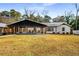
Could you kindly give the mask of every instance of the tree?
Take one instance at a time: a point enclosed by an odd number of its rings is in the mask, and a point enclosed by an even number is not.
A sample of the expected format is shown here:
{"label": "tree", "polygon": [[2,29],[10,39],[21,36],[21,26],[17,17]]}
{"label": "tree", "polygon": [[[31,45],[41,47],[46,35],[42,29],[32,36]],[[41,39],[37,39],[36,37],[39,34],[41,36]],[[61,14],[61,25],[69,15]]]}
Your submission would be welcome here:
{"label": "tree", "polygon": [[[35,21],[40,22],[50,22],[51,17],[47,15],[48,10],[47,12],[47,10],[43,10],[42,13],[43,16],[40,15],[38,11],[38,14],[37,11],[33,10],[28,10],[24,9],[25,11],[25,13],[22,17]],[[37,16],[36,14],[37,12]]]}
{"label": "tree", "polygon": [[35,14],[34,16],[35,12],[34,10],[26,10],[25,8],[25,14],[22,16],[24,17],[31,20],[35,21]]}
{"label": "tree", "polygon": [[48,10],[43,10],[42,12],[42,16],[43,14],[44,16],[48,14]]}
{"label": "tree", "polygon": [[35,18],[37,22],[43,22],[43,17],[38,13],[36,17]]}
{"label": "tree", "polygon": [[10,15],[11,17],[15,17],[16,15],[16,11],[13,9],[10,10]]}
{"label": "tree", "polygon": [[21,13],[16,11],[16,15],[15,18],[18,19],[21,17]]}
{"label": "tree", "polygon": [[77,4],[75,4],[76,12],[76,16],[73,16],[75,15],[70,12],[66,13],[65,11],[65,19],[67,23],[67,24],[71,25],[71,27],[75,30],[79,30],[79,19],[78,15],[79,9]]}
{"label": "tree", "polygon": [[10,12],[10,17],[15,18],[13,19],[17,20],[21,17],[21,13],[17,11],[16,11],[13,9],[11,9]]}
{"label": "tree", "polygon": [[50,22],[51,18],[50,16],[46,15],[45,14],[43,22]]}
{"label": "tree", "polygon": [[64,16],[60,16],[59,18],[59,22],[64,22]]}
{"label": "tree", "polygon": [[75,16],[74,18],[74,14],[72,14],[72,11],[66,13],[65,11],[65,14],[64,18],[68,25],[69,23],[69,26],[72,21],[73,19],[74,21]]}
{"label": "tree", "polygon": [[1,14],[1,16],[8,17],[10,16],[9,12],[7,11],[2,11]]}
{"label": "tree", "polygon": [[76,19],[75,24],[76,22],[75,26],[76,24],[76,31],[78,28],[78,23],[77,25],[78,21],[77,23],[78,19],[78,17],[77,19],[79,10],[77,3],[75,4],[76,12]]}
{"label": "tree", "polygon": [[65,11],[65,17],[64,15],[65,22],[71,26],[71,28],[75,29],[75,17],[73,13],[72,15],[72,11],[68,12]]}

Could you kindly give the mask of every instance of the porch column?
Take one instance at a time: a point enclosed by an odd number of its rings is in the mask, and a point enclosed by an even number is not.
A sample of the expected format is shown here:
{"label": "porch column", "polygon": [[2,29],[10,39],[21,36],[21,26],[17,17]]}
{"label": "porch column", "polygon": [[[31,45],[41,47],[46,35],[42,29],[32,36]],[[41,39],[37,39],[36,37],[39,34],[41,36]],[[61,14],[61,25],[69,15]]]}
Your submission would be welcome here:
{"label": "porch column", "polygon": [[46,28],[43,28],[43,34],[47,33],[46,32]]}
{"label": "porch column", "polygon": [[19,29],[19,25],[18,28],[18,34],[20,32]]}
{"label": "porch column", "polygon": [[28,27],[26,25],[25,30],[26,34],[28,31]]}
{"label": "porch column", "polygon": [[12,33],[11,31],[12,35],[14,32],[14,28],[10,28],[12,29]]}
{"label": "porch column", "polygon": [[11,28],[7,28],[9,29],[9,33],[12,33],[12,29]]}
{"label": "porch column", "polygon": [[20,27],[19,28],[19,33],[23,32],[22,31]]}
{"label": "porch column", "polygon": [[34,27],[34,33],[36,33],[36,27]]}
{"label": "porch column", "polygon": [[21,29],[21,33],[23,33],[23,28],[19,28]]}
{"label": "porch column", "polygon": [[41,32],[43,35],[43,28],[41,28]]}
{"label": "porch column", "polygon": [[4,28],[3,29],[2,27],[1,32],[4,33]]}
{"label": "porch column", "polygon": [[37,27],[36,30],[37,33],[41,33],[41,28],[39,27]]}
{"label": "porch column", "polygon": [[15,27],[13,27],[13,32],[15,35]]}
{"label": "porch column", "polygon": [[27,29],[25,26],[23,29],[24,34],[25,32],[26,34]]}
{"label": "porch column", "polygon": [[46,33],[46,27],[41,27],[41,33],[44,34]]}

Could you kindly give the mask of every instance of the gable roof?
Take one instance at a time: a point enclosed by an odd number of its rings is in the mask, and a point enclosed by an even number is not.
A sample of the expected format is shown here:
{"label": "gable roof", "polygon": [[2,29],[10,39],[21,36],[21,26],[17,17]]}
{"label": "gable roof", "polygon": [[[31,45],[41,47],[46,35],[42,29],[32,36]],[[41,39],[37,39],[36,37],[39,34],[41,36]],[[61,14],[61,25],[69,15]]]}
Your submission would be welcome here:
{"label": "gable roof", "polygon": [[66,25],[70,27],[70,25],[69,25],[65,22],[55,22],[51,23],[42,23],[48,26],[52,26],[57,27],[61,25]]}
{"label": "gable roof", "polygon": [[51,23],[42,23],[48,26],[58,26],[66,22],[55,22]]}
{"label": "gable roof", "polygon": [[29,25],[29,22],[31,26],[33,24],[31,23],[43,26],[47,26],[47,25],[37,22],[33,21],[29,19],[22,19],[19,21],[17,21],[10,24],[8,24],[8,26],[20,23],[25,22],[25,24],[28,23]]}
{"label": "gable roof", "polygon": [[0,27],[6,27],[8,25],[4,23],[0,23]]}
{"label": "gable roof", "polygon": [[62,24],[58,26],[65,25],[71,27],[69,24],[65,23]]}

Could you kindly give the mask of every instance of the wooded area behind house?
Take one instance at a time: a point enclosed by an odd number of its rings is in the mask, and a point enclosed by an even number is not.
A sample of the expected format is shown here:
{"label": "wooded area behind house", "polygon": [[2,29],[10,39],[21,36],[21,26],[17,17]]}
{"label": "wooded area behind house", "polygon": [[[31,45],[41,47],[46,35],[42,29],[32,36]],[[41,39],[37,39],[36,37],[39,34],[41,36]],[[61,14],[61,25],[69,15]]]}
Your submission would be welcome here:
{"label": "wooded area behind house", "polygon": [[0,13],[0,22],[3,22],[8,24],[16,21],[22,20],[22,18],[30,19],[31,20],[39,22],[49,22],[50,21],[51,17],[47,15],[42,16],[38,13],[35,17],[35,11],[29,11],[31,10],[27,11],[29,10],[25,10],[25,14],[22,15],[20,12],[13,9],[9,10],[11,11],[5,11],[5,10],[1,12]]}
{"label": "wooded area behind house", "polygon": [[[0,12],[0,22],[2,22],[8,24],[18,21],[22,20],[24,18],[34,21],[42,23],[56,22],[65,22],[69,25],[70,25],[72,29],[76,29],[76,23],[77,23],[77,29],[78,31],[79,29],[79,17],[77,14],[77,18],[75,15],[70,11],[71,12],[66,12],[64,13],[65,15],[54,17],[56,18],[53,18],[48,15],[46,15],[48,14],[43,11],[44,12],[40,14],[39,11],[36,16],[35,13],[36,15],[36,11],[26,10],[25,8],[25,14],[22,15],[20,12],[15,10],[16,9],[11,9],[10,11],[6,11],[6,10]],[[77,21],[78,22],[76,22],[76,17],[77,19]],[[42,14],[42,15],[41,16],[41,14]],[[51,22],[51,20],[52,20],[52,21]]]}

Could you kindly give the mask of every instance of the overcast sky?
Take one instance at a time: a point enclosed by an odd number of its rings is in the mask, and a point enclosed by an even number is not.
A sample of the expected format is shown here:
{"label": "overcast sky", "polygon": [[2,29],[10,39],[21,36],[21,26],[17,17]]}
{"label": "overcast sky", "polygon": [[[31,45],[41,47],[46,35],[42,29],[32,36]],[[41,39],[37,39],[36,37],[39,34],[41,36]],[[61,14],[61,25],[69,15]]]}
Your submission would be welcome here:
{"label": "overcast sky", "polygon": [[25,13],[24,9],[27,8],[25,9],[31,10],[35,10],[39,12],[40,14],[43,10],[44,11],[50,16],[53,18],[57,16],[61,16],[65,14],[64,13],[66,10],[67,12],[72,11],[72,13],[75,13],[75,5],[71,3],[62,3],[64,4],[60,3],[48,3],[50,4],[46,3],[3,3],[1,4],[0,2],[0,11],[7,10],[14,9],[22,13],[23,15]]}

